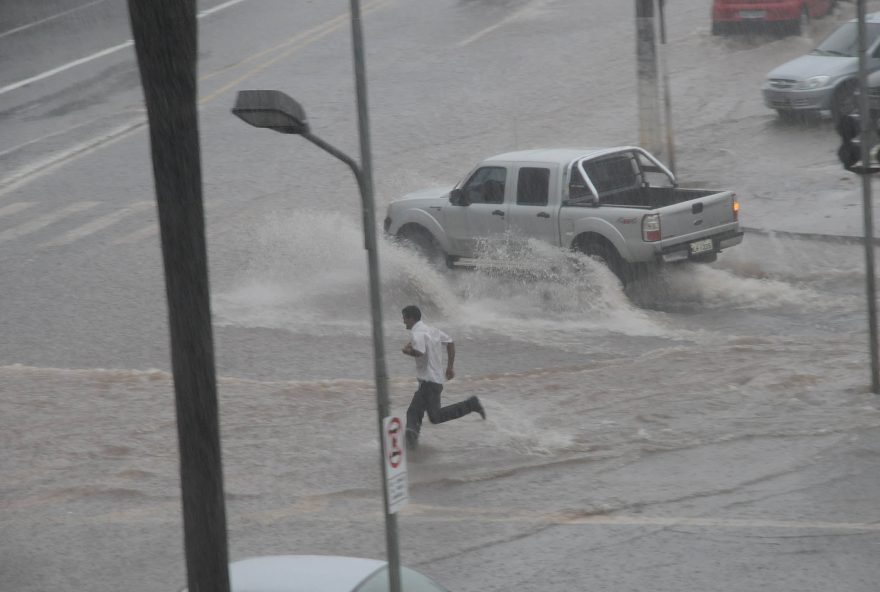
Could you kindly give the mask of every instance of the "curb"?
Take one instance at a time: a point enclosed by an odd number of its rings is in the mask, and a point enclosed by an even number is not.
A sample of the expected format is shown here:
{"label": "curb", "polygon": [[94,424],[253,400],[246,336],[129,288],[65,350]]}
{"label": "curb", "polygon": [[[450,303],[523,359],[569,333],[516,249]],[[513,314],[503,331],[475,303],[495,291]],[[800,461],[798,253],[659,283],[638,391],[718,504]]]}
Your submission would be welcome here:
{"label": "curb", "polygon": [[[749,227],[740,227],[744,232],[766,236],[788,238],[802,240],[812,240],[829,242],[850,243],[854,243],[863,244],[865,239],[861,236],[843,235],[835,235],[816,233],[771,230]],[[872,243],[876,246],[880,246],[880,238],[874,237]]]}

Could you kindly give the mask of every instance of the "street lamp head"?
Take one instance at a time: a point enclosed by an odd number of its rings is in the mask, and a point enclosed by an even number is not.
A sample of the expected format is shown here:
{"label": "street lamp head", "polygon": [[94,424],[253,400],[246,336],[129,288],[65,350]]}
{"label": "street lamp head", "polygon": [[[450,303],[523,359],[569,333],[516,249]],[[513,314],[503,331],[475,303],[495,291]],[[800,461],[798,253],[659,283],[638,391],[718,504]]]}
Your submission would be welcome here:
{"label": "street lamp head", "polygon": [[269,128],[281,133],[294,134],[306,134],[310,132],[304,109],[297,101],[280,91],[270,90],[244,90],[238,92],[235,105],[231,112],[254,127]]}

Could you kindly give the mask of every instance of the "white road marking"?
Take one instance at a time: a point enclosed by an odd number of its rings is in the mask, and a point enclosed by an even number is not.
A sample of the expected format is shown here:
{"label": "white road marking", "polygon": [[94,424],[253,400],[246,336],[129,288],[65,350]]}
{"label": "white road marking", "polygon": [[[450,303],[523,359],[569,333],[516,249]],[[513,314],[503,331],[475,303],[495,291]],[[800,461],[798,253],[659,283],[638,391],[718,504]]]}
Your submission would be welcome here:
{"label": "white road marking", "polygon": [[108,48],[91,55],[73,61],[31,77],[0,88],[0,95],[4,94],[30,84],[50,77],[75,67],[95,60],[120,50],[133,46],[133,41],[129,40],[124,43]]}
{"label": "white road marking", "polygon": [[43,243],[40,247],[51,247],[65,245],[90,235],[114,224],[126,217],[139,211],[144,210],[153,205],[153,201],[142,201],[129,206],[115,211],[91,221],[78,227],[53,240]]}
{"label": "white road marking", "polygon": [[159,228],[158,221],[156,223],[149,225],[122,238],[115,240],[112,244],[117,245],[134,243],[147,238],[157,235]]}
{"label": "white road marking", "polygon": [[[0,88],[0,95],[7,93],[27,85],[50,77],[70,69],[133,46],[134,42],[130,39],[125,42],[73,61],[41,73],[24,80],[19,81]],[[198,13],[197,18],[201,18],[248,0],[230,0],[225,3]]]}
{"label": "white road marking", "polygon": [[223,10],[232,6],[241,3],[247,0],[230,0],[226,2],[212,8],[204,10],[198,13],[197,17],[200,18],[210,15]]}
{"label": "white road marking", "polygon": [[8,177],[0,180],[0,197],[5,195],[23,185],[64,164],[73,157],[83,155],[97,149],[105,147],[125,137],[131,132],[145,126],[147,120],[139,119],[125,124],[114,129],[107,133],[40,160],[18,170]]}
{"label": "white road marking", "polygon": [[17,202],[8,205],[4,207],[0,208],[0,217],[14,214],[18,212],[33,206],[35,204],[32,202]]}
{"label": "white road marking", "polygon": [[106,1],[107,0],[94,0],[94,1],[72,9],[66,10],[49,17],[24,25],[15,28],[4,32],[0,33],[0,38],[17,33],[53,20],[74,12],[81,10]]}
{"label": "white road marking", "polygon": [[455,45],[458,47],[463,47],[470,44],[495,30],[516,19],[527,12],[534,10],[537,7],[535,3],[530,2],[518,10],[496,23],[480,31],[460,42]]}
{"label": "white road marking", "polygon": [[28,146],[53,138],[58,137],[75,130],[80,129],[88,125],[93,122],[89,121],[84,123],[80,123],[37,137],[17,145],[8,148],[4,150],[0,151],[0,157],[11,154]]}
{"label": "white road marking", "polygon": [[0,233],[0,243],[16,239],[41,229],[69,215],[92,208],[100,202],[85,201],[72,204],[64,208],[49,213],[1,232]]}
{"label": "white road marking", "polygon": [[[0,198],[79,157],[110,145],[147,124],[146,117],[121,126],[92,140],[80,143],[69,149],[50,156],[20,169],[9,176],[0,180]],[[251,70],[245,75],[198,100],[200,105],[207,103],[236,85],[260,72],[268,66],[336,30],[350,18],[346,12],[297,36],[281,45],[283,47],[293,44],[293,48],[289,48],[280,55]],[[376,0],[363,7],[362,14],[367,14],[391,4],[396,0]],[[231,0],[225,3],[199,13],[199,18],[248,0]],[[3,154],[12,152],[32,142],[6,150]],[[214,75],[210,74],[199,78],[200,82]],[[4,87],[0,93],[8,92],[12,88]],[[262,52],[255,57],[261,57],[267,52]],[[244,61],[253,60],[253,56]],[[53,73],[61,70],[56,68]],[[105,55],[108,50],[100,54]],[[94,59],[94,55],[87,60]]]}

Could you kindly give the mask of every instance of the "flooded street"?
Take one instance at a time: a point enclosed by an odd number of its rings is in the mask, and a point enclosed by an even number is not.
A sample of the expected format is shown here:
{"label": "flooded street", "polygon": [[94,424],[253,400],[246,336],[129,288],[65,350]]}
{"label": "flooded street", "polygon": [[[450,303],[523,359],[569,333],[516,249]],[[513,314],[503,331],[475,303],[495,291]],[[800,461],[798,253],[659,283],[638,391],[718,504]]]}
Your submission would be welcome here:
{"label": "flooded street", "polygon": [[[770,68],[804,51],[854,13],[852,4],[840,2],[834,15],[813,23],[813,37],[712,37],[706,3],[690,0],[668,6],[679,176],[690,184],[735,190],[743,205],[744,241],[708,266],[670,266],[625,288],[598,262],[537,243],[529,244],[527,271],[514,258],[499,269],[441,270],[388,239],[380,245],[386,352],[393,412],[403,416],[416,385],[400,308],[414,303],[457,343],[456,376],[444,389],[444,403],[479,395],[489,416],[423,427],[421,447],[409,457],[410,504],[399,513],[401,560],[453,590],[872,591],[877,580],[880,405],[871,390],[868,345],[858,179],[840,169],[830,120],[784,125],[760,102],[759,83]],[[0,590],[175,591],[184,585],[178,456],[164,289],[143,108],[133,51],[125,48],[18,87],[16,82],[130,39],[122,3],[104,1],[54,21],[59,37],[39,25],[6,35],[38,14],[0,29],[0,218],[2,334],[0,355]],[[200,2],[200,120],[230,557],[291,553],[385,557],[366,264],[356,184],[347,169],[301,139],[248,128],[228,113],[237,89],[280,88],[302,100],[316,134],[358,154],[346,2],[247,0],[211,13],[220,3]],[[407,191],[453,183],[476,161],[498,151],[537,146],[635,144],[637,137],[632,3],[563,0],[364,2],[378,210]],[[829,234],[810,241],[784,233]]]}

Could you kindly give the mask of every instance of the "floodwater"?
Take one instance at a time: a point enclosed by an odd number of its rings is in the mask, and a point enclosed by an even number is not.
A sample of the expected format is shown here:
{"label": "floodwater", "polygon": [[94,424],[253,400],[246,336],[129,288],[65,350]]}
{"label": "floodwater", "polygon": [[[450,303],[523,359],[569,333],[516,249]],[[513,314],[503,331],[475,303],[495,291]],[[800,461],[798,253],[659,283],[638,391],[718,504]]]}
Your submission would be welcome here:
{"label": "floodwater", "polygon": [[[403,415],[414,385],[410,360],[397,352],[407,339],[397,308],[412,301],[422,305],[426,321],[445,328],[457,341],[457,376],[443,392],[446,402],[477,394],[489,413],[485,424],[473,416],[441,426],[425,425],[422,448],[410,459],[413,485],[504,476],[528,467],[637,457],[655,452],[747,439],[842,432],[880,425],[880,412],[866,386],[866,340],[861,298],[854,296],[862,284],[858,246],[749,237],[739,250],[727,253],[717,265],[674,268],[623,291],[613,274],[595,262],[535,244],[534,259],[545,264],[534,270],[449,271],[430,268],[415,255],[389,242],[382,245],[385,328],[393,412]],[[267,227],[263,252],[273,253],[242,273],[237,286],[214,296],[217,326],[293,332],[302,348],[291,352],[285,379],[270,380],[219,375],[227,491],[233,504],[240,499],[334,495],[376,486],[375,400],[371,364],[370,324],[363,316],[365,280],[356,229],[349,231],[351,247],[332,254],[337,264],[327,271],[319,238],[325,231],[306,220],[314,236]],[[169,373],[158,370],[36,368],[14,365],[0,368],[6,392],[28,392],[27,399],[6,400],[0,427],[7,456],[5,478],[10,512],[29,512],[55,499],[59,508],[108,515],[142,505],[177,504],[175,430]],[[775,250],[791,248],[788,266],[760,260],[772,243]],[[253,374],[271,373],[254,360]],[[289,257],[312,248],[315,257]],[[285,278],[311,277],[307,284]]]}
{"label": "floodwater", "polygon": [[[380,242],[386,365],[394,414],[403,415],[416,384],[399,309],[411,303],[456,340],[456,378],[443,390],[446,403],[477,394],[489,415],[424,427],[420,448],[408,458],[410,503],[400,514],[402,559],[456,590],[710,590],[874,590],[878,577],[872,556],[877,520],[872,479],[880,411],[870,385],[862,246],[850,240],[799,240],[772,230],[859,235],[857,183],[836,163],[833,126],[821,117],[800,125],[781,124],[760,102],[759,83],[768,69],[809,49],[814,38],[711,37],[705,1],[670,3],[670,50],[680,177],[692,184],[737,190],[744,225],[758,229],[710,265],[671,267],[625,288],[595,261],[537,243],[492,269],[440,270],[392,242]],[[146,135],[130,118],[143,116],[133,57],[120,54],[2,96],[4,135],[21,145],[0,154],[18,172],[64,148],[76,157],[0,182],[4,334],[12,336],[0,345],[0,591],[173,590],[184,583],[177,442],[158,243]],[[339,59],[345,3],[298,2],[300,21],[269,0],[200,21],[203,156],[230,554],[319,553],[384,557],[372,338],[362,227],[350,172],[301,140],[246,129],[227,112],[235,88],[284,87],[308,104],[315,129],[355,154],[349,54]],[[455,181],[480,159],[498,151],[539,146],[636,143],[631,5],[555,1],[371,2],[368,37],[378,207],[411,190]],[[53,67],[53,32],[34,27],[22,48],[41,48],[16,63],[18,79]],[[84,35],[85,53],[124,42],[129,32],[101,26],[101,38]],[[840,2],[835,14],[812,25],[817,39],[848,18],[853,6]],[[87,202],[74,221],[52,213]],[[107,82],[97,98],[88,80]],[[131,131],[104,137],[110,124]],[[578,43],[590,49],[569,62]]]}

